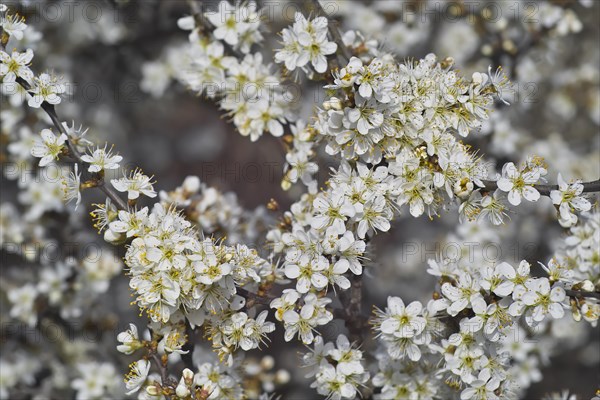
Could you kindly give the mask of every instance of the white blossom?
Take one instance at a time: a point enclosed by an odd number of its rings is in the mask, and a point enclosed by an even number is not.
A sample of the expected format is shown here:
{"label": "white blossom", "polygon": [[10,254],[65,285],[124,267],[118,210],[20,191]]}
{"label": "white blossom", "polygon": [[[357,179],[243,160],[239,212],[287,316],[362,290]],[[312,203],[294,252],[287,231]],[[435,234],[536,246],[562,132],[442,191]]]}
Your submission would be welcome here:
{"label": "white blossom", "polygon": [[30,70],[29,65],[34,55],[32,49],[27,49],[25,52],[21,53],[15,50],[11,55],[5,52],[0,50],[0,76],[2,79],[3,83],[15,82],[17,78],[21,78],[28,82],[32,81],[34,77],[34,73]]}
{"label": "white blossom", "polygon": [[508,200],[511,204],[516,206],[521,203],[521,197],[524,197],[526,200],[534,202],[540,198],[540,194],[534,186],[539,180],[541,175],[539,169],[535,168],[528,171],[518,170],[514,163],[510,162],[503,166],[501,178],[497,182],[499,189],[508,193]]}
{"label": "white blossom", "polygon": [[561,319],[564,315],[564,308],[562,304],[565,298],[565,290],[560,286],[554,286],[551,288],[548,279],[545,278],[529,279],[525,284],[526,291],[521,297],[521,301],[527,306],[531,307],[531,317],[534,322],[540,322],[549,314],[556,319]]}
{"label": "white blossom", "polygon": [[34,78],[32,88],[30,91],[30,96],[28,103],[29,107],[38,108],[45,102],[53,105],[60,104],[61,100],[60,94],[65,93],[66,89],[65,85],[56,77],[47,73],[43,73],[38,77]]}
{"label": "white blossom", "polygon": [[141,170],[137,169],[132,171],[129,176],[125,175],[123,178],[117,179],[112,179],[111,182],[114,188],[120,192],[127,192],[128,198],[130,201],[139,198],[140,193],[148,197],[153,198],[157,195],[154,189],[151,181],[153,177],[149,177],[143,174]]}
{"label": "white blossom", "polygon": [[419,315],[422,309],[422,306],[420,302],[413,302],[406,306],[406,307],[401,299],[397,297],[388,297],[388,306],[386,315],[389,317],[383,321],[380,328],[383,333],[388,334],[392,334],[398,337],[412,337],[420,333],[424,330],[426,323],[425,319],[420,316]]}
{"label": "white blossom", "polygon": [[89,164],[88,171],[91,172],[100,172],[104,170],[110,170],[119,168],[119,163],[122,161],[123,157],[119,155],[112,155],[112,149],[107,149],[107,145],[103,148],[98,147],[89,153],[91,154],[85,154],[81,156],[81,160]]}
{"label": "white blossom", "polygon": [[149,361],[143,359],[137,361],[130,365],[130,372],[126,376],[126,381],[127,395],[130,395],[140,390],[146,380],[151,366]]}
{"label": "white blossom", "polygon": [[292,29],[283,29],[282,34],[284,48],[278,51],[275,55],[275,61],[279,63],[283,62],[288,70],[293,71],[294,69],[303,67],[310,61],[316,72],[323,73],[327,70],[327,63],[326,56],[335,53],[337,49],[337,44],[327,40],[327,32],[328,20],[324,17],[318,17],[311,20],[305,18],[301,13],[295,12],[295,20]]}
{"label": "white blossom", "polygon": [[585,212],[591,210],[591,204],[588,200],[581,196],[584,188],[582,183],[578,181],[569,185],[563,178],[559,172],[558,177],[558,190],[552,190],[550,193],[550,197],[553,203],[558,206],[559,216],[559,221],[563,227],[568,227],[576,224],[578,219],[576,214],[573,211]]}
{"label": "white blossom", "polygon": [[120,332],[117,336],[117,340],[123,344],[117,345],[117,350],[122,353],[127,354],[131,354],[141,346],[141,342],[139,340],[138,331],[136,325],[130,323],[128,331]]}
{"label": "white blossom", "polygon": [[23,31],[28,28],[24,18],[17,14],[5,14],[0,17],[0,27],[9,35],[19,40],[23,40]]}
{"label": "white blossom", "polygon": [[65,198],[67,202],[75,200],[75,210],[81,202],[81,190],[80,192],[81,184],[81,174],[77,163],[75,163],[73,167],[73,171],[69,172],[69,176],[64,180],[63,185],[63,189],[65,194]]}
{"label": "white blossom", "polygon": [[61,133],[58,137],[49,129],[43,129],[41,132],[41,141],[37,141],[31,150],[31,154],[35,157],[41,158],[39,165],[43,167],[47,165],[53,161],[58,159],[62,151],[66,148],[65,143],[67,140],[67,136]]}

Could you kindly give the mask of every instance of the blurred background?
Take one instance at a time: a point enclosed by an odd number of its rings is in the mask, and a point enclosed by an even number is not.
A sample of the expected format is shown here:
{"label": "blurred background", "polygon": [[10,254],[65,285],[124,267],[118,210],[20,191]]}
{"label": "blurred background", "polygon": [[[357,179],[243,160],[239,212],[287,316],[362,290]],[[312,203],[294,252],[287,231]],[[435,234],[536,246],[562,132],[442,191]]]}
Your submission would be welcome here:
{"label": "blurred background", "polygon": [[[178,29],[176,20],[191,13],[187,1],[47,1],[23,0],[2,2],[25,17],[31,28],[18,46],[34,48],[33,71],[52,70],[69,82],[69,93],[57,110],[63,120],[90,127],[86,137],[97,143],[112,142],[127,162],[155,177],[157,190],[174,190],[188,175],[196,175],[207,185],[236,197],[239,207],[261,213],[273,224],[305,190],[300,184],[285,192],[281,187],[286,152],[280,140],[267,134],[254,143],[238,134],[214,101],[195,95],[176,80],[189,33]],[[600,175],[600,1],[434,1],[418,0],[340,1],[321,2],[345,30],[356,29],[398,55],[398,60],[422,57],[433,51],[441,59],[452,56],[457,69],[465,75],[501,65],[513,83],[507,97],[511,106],[500,106],[483,129],[469,137],[470,144],[492,164],[523,160],[529,155],[543,156],[548,164],[548,181],[555,182],[559,171],[568,179],[596,180]],[[37,355],[22,370],[34,371],[30,379],[16,382],[10,398],[48,398],[60,393],[60,372],[67,381],[77,374],[68,368],[80,347],[93,359],[109,360],[117,365],[117,374],[125,373],[127,362],[114,351],[116,335],[139,316],[131,301],[127,278],[119,275],[82,315],[74,315],[67,324],[76,333],[61,350],[63,367],[49,364],[55,343],[41,323],[23,330],[14,321],[6,295],[8,288],[36,278],[40,254],[24,259],[23,252],[10,252],[8,231],[16,229],[10,215],[24,213],[36,203],[19,194],[22,188],[13,166],[15,154],[8,150],[8,143],[22,138],[25,125],[35,134],[48,125],[44,116],[23,106],[3,86],[2,107],[2,288],[2,350],[16,349],[18,354]],[[370,256],[373,264],[367,269],[365,307],[383,306],[388,295],[400,295],[406,300],[429,299],[436,280],[424,273],[429,259],[456,248],[455,244],[491,232],[472,223],[456,230],[456,212],[430,220],[401,216],[388,234],[375,237]],[[532,365],[541,375],[531,374],[532,385],[525,398],[538,399],[546,393],[567,388],[582,398],[590,398],[600,382],[600,329],[566,323],[554,324],[554,334],[562,339],[548,366]],[[554,222],[552,202],[545,197],[537,204],[522,205],[492,237],[478,238],[486,255],[514,263],[522,259],[547,262],[564,231]],[[304,399],[314,395],[297,370],[299,347],[284,344],[279,326],[269,352],[278,355],[274,369],[289,369],[293,381],[276,389],[283,399]],[[304,4],[279,0],[257,2],[273,9],[265,25],[263,55],[267,60],[279,46],[277,32],[291,23],[294,10],[303,10]],[[87,191],[75,217],[59,209],[60,218],[74,223],[78,246],[70,250],[76,255],[82,252],[81,243],[98,243],[98,249],[106,246],[95,233],[86,214],[92,210],[90,204],[104,200]],[[318,102],[318,84],[301,81],[304,92],[299,107],[307,121]],[[30,240],[65,244],[60,222],[41,233],[25,233]],[[79,339],[87,325],[104,327],[105,331],[88,341]],[[320,182],[325,182],[332,161],[323,152],[320,156]],[[322,334],[332,340],[342,328],[332,323]],[[54,311],[51,306],[37,319],[52,324]],[[1,369],[21,366],[15,359],[6,358]],[[272,198],[279,204],[279,211],[268,211],[265,207]],[[264,230],[255,235],[258,248],[264,244]],[[553,6],[566,11],[559,17]],[[217,3],[203,2],[208,9]]]}

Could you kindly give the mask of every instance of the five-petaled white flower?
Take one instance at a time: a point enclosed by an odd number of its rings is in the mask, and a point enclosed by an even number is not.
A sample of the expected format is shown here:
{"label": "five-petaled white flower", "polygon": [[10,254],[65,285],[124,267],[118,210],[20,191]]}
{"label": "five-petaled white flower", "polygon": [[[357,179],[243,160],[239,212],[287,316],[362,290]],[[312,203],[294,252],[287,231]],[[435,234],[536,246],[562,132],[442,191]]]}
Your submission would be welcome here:
{"label": "five-petaled white flower", "polygon": [[512,161],[503,166],[502,175],[497,183],[499,189],[508,193],[508,200],[511,204],[516,206],[521,203],[521,196],[529,201],[536,202],[540,197],[540,192],[533,186],[540,180],[540,172],[538,168],[533,168],[529,170],[519,171]]}
{"label": "five-petaled white flower", "polygon": [[467,273],[459,273],[458,281],[456,287],[449,283],[444,283],[441,288],[443,295],[451,302],[446,310],[450,315],[454,316],[470,305],[474,312],[478,314],[485,312],[486,307],[486,303],[480,292],[480,283]]}
{"label": "five-petaled white flower", "polygon": [[524,304],[532,308],[531,317],[535,322],[541,322],[549,314],[556,319],[561,319],[564,315],[564,308],[562,304],[566,296],[565,290],[560,286],[551,287],[548,279],[544,278],[538,278],[536,279],[529,279],[525,284],[526,292],[522,295],[521,300]]}
{"label": "five-petaled white flower", "polygon": [[222,0],[218,5],[216,12],[206,12],[205,16],[215,28],[212,33],[216,39],[225,41],[228,44],[236,47],[241,46],[241,52],[248,53],[250,49],[250,44],[261,40],[262,36],[258,31],[260,21],[255,2],[239,3],[234,6],[227,1]]}
{"label": "five-petaled white flower", "polygon": [[424,330],[427,321],[420,315],[422,308],[422,304],[416,300],[406,306],[400,297],[388,297],[388,306],[386,310],[386,314],[387,318],[382,322],[380,329],[382,333],[393,335],[400,338],[409,338],[419,334]]}
{"label": "five-petaled white flower", "polygon": [[119,169],[119,162],[121,162],[123,158],[119,155],[112,155],[112,149],[107,149],[107,145],[103,148],[98,147],[90,154],[85,154],[81,156],[81,160],[91,165],[87,168],[89,172],[99,172],[104,170]]}
{"label": "five-petaled white flower", "polygon": [[489,368],[486,368],[481,370],[481,371],[476,379],[470,383],[469,387],[468,387],[462,391],[460,396],[461,400],[498,400],[499,398],[494,391],[500,386],[501,380],[497,377],[492,375]]}
{"label": "five-petaled white flower", "polygon": [[27,49],[24,53],[20,53],[14,50],[11,55],[5,52],[0,50],[0,78],[2,78],[3,83],[15,82],[18,77],[30,82],[35,77],[29,66],[34,54],[31,49]]}
{"label": "five-petaled white flower", "polygon": [[4,32],[18,40],[23,40],[23,32],[27,27],[24,17],[23,17],[18,14],[8,14],[0,18],[0,25],[4,31]]}
{"label": "five-petaled white flower", "polygon": [[73,171],[70,171],[69,175],[63,182],[64,197],[67,203],[75,199],[75,208],[76,210],[81,201],[81,194],[80,187],[81,174],[77,163],[75,163]]}
{"label": "five-petaled white flower", "polygon": [[554,205],[558,206],[559,216],[559,221],[563,227],[569,227],[577,223],[578,217],[573,211],[589,211],[591,208],[591,203],[580,195],[583,193],[584,187],[580,180],[570,184],[565,181],[560,173],[558,175],[558,190],[552,190],[550,193],[550,197]]}
{"label": "five-petaled white flower", "polygon": [[41,158],[38,166],[43,167],[55,160],[57,160],[60,154],[65,147],[65,143],[68,139],[66,135],[62,134],[58,137],[49,129],[43,129],[41,132],[41,136],[42,140],[36,142],[31,151],[31,154],[35,157]]}
{"label": "five-petaled white flower", "polygon": [[282,318],[286,330],[284,336],[285,341],[289,341],[298,333],[301,339],[304,344],[311,344],[315,338],[314,334],[316,325],[324,325],[330,322],[333,318],[333,314],[324,307],[332,301],[328,297],[319,298],[313,293],[308,293],[304,298],[304,304],[297,313],[294,309],[290,309],[284,312]]}
{"label": "five-petaled white flower", "polygon": [[38,108],[45,102],[54,105],[61,103],[61,94],[65,93],[66,89],[65,85],[57,77],[43,72],[39,77],[34,78],[33,84],[31,89],[29,92],[31,96],[28,102],[29,107]]}
{"label": "five-petaled white flower", "polygon": [[156,197],[157,194],[153,187],[152,178],[144,175],[140,169],[134,169],[129,176],[125,175],[123,178],[117,179],[112,179],[111,183],[115,189],[121,192],[127,192],[129,201],[139,198],[140,193],[148,197],[152,198]]}
{"label": "five-petaled white flower", "polygon": [[122,353],[129,355],[142,346],[142,344],[139,339],[138,331],[136,325],[130,323],[128,331],[120,332],[117,336],[117,340],[123,344],[117,345],[117,350]]}
{"label": "five-petaled white flower", "polygon": [[329,266],[329,262],[325,257],[321,256],[317,258],[312,258],[304,253],[297,262],[287,264],[285,268],[285,276],[292,279],[297,279],[296,290],[301,293],[306,293],[310,290],[311,286],[319,290],[323,289],[327,286],[328,280],[326,276],[326,271]]}
{"label": "five-petaled white flower", "polygon": [[275,61],[279,63],[283,62],[288,70],[292,71],[298,67],[303,67],[310,61],[316,72],[323,73],[327,70],[327,61],[326,56],[336,53],[337,47],[337,43],[328,41],[327,37],[328,29],[327,31],[328,22],[325,17],[318,17],[312,20],[306,18],[300,13],[296,11],[295,18],[295,22],[292,29],[283,29],[282,34],[284,48],[279,50],[275,55]]}
{"label": "five-petaled white flower", "polygon": [[130,365],[130,372],[126,376],[125,380],[127,391],[126,395],[130,395],[138,391],[143,385],[147,379],[150,368],[151,365],[149,361],[143,359],[138,361],[137,361]]}
{"label": "five-petaled white flower", "polygon": [[337,234],[342,234],[346,231],[344,221],[349,217],[353,217],[356,212],[355,208],[344,194],[339,191],[334,192],[329,192],[314,199],[313,204],[315,211],[315,215],[312,220],[311,225],[313,229],[320,230],[332,226]]}

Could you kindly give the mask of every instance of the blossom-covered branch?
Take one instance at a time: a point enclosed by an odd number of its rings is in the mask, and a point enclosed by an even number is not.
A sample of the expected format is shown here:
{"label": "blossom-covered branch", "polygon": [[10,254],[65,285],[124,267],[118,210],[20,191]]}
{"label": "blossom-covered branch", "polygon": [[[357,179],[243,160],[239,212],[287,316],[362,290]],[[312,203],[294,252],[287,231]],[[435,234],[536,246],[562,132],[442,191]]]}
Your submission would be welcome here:
{"label": "blossom-covered branch", "polygon": [[[522,397],[524,390],[541,377],[540,368],[561,345],[560,328],[588,330],[600,319],[600,213],[585,194],[600,190],[600,182],[566,181],[562,176],[588,176],[590,171],[559,171],[556,185],[545,184],[553,155],[545,147],[533,148],[517,162],[508,162],[491,172],[494,145],[475,149],[462,140],[487,134],[488,125],[511,119],[494,111],[498,104],[508,105],[509,80],[501,67],[473,73],[468,59],[442,47],[435,50],[453,56],[439,60],[432,52],[419,59],[406,59],[386,49],[396,35],[364,31],[370,19],[379,31],[398,9],[377,1],[369,5],[338,3],[343,31],[316,0],[303,4],[280,34],[279,48],[267,49],[266,9],[253,2],[219,2],[214,9],[189,0],[192,15],[178,19],[177,26],[189,32],[187,43],[172,42],[158,60],[143,64],[143,88],[165,104],[169,97],[160,98],[173,78],[195,94],[215,100],[240,134],[256,142],[268,134],[280,138],[286,154],[281,185],[293,203],[280,213],[275,199],[265,209],[245,210],[232,192],[224,193],[191,175],[171,191],[155,191],[153,178],[135,168],[114,179],[108,178],[121,169],[123,158],[108,145],[98,146],[82,136],[88,131],[60,121],[55,108],[67,91],[62,79],[50,72],[37,75],[29,68],[34,52],[22,38],[28,26],[17,14],[1,15],[0,75],[3,91],[11,84],[24,96],[14,108],[26,108],[24,115],[0,115],[9,125],[7,153],[14,163],[35,169],[37,178],[58,170],[66,200],[80,204],[82,191],[96,186],[107,198],[91,212],[97,233],[124,252],[117,262],[78,262],[69,256],[26,277],[0,281],[11,305],[10,316],[33,326],[59,306],[60,321],[74,314],[63,293],[103,293],[121,270],[142,319],[118,333],[116,351],[134,357],[119,394],[111,384],[120,368],[86,362],[69,385],[80,398],[137,396],[147,399],[268,399],[277,382],[288,382],[289,376],[266,373],[276,362],[267,355],[257,367],[250,359],[279,334],[287,344],[270,353],[296,352],[299,346],[307,347],[301,359],[312,389],[328,399],[374,398],[380,400],[400,398],[473,400]],[[1,245],[7,242],[39,241],[59,230],[59,243],[69,239],[69,227],[39,231],[51,211],[67,211],[55,193],[58,185],[43,181],[16,186],[27,213],[22,220],[13,207],[0,206]],[[512,32],[489,24],[485,8],[466,11],[461,3],[457,18],[475,18],[477,29],[491,36],[477,46],[485,56],[475,67],[503,62],[502,54],[511,54]],[[412,226],[427,223],[425,246],[432,241],[441,246],[426,272],[435,278],[418,294],[415,276],[425,259],[406,260],[405,239],[422,243]],[[537,201],[544,194],[555,204],[556,218],[543,218],[543,233],[537,217],[504,224],[510,208]],[[538,238],[551,251],[488,257],[489,246],[506,248],[517,230]],[[547,5],[542,28],[525,25],[528,30],[575,32],[574,14],[566,8]],[[380,283],[389,275],[379,235],[396,247],[391,263],[414,266],[392,270],[409,278]],[[414,21],[408,18],[394,28],[403,40],[427,43],[424,36],[414,39]],[[17,392],[15,375],[0,378],[0,398]],[[317,105],[301,91],[299,100],[293,89],[308,82],[320,95]],[[430,235],[429,227],[444,225],[447,235]],[[5,52],[6,44],[13,39],[24,49]],[[34,111],[45,110],[56,133]],[[359,29],[346,29],[351,19],[361,20]],[[39,134],[15,129],[30,124]],[[495,40],[502,40],[503,51],[491,48]],[[365,316],[368,302],[373,302],[374,314]],[[469,45],[469,34],[454,40]],[[564,232],[555,240],[547,240],[552,232]],[[34,257],[18,254],[29,265]],[[317,175],[327,165],[327,179]],[[535,212],[552,214],[542,206]],[[436,226],[434,215],[444,219]]]}
{"label": "blossom-covered branch", "polygon": [[[46,113],[51,120],[54,126],[65,138],[65,142],[68,148],[68,155],[72,157],[79,163],[86,163],[82,159],[82,155],[73,144],[73,140],[77,140],[77,138],[73,138],[58,117],[54,105],[43,99],[40,106]],[[124,200],[110,187],[105,184],[102,174],[97,174],[96,178],[90,183],[90,187],[96,187],[112,200],[117,207],[121,209],[127,209],[128,207]],[[16,82],[23,87],[24,91],[31,92],[32,96],[35,96],[32,86],[22,77],[16,77]],[[2,42],[2,51],[4,51],[6,43]]]}
{"label": "blossom-covered branch", "polygon": [[[591,193],[600,192],[600,180],[579,183],[583,186],[582,193]],[[559,190],[559,185],[536,184],[532,186],[537,190],[538,190],[540,194],[546,196],[550,196],[551,192]],[[491,191],[498,189],[498,185],[497,181],[487,180],[481,180],[484,186],[480,189]]]}

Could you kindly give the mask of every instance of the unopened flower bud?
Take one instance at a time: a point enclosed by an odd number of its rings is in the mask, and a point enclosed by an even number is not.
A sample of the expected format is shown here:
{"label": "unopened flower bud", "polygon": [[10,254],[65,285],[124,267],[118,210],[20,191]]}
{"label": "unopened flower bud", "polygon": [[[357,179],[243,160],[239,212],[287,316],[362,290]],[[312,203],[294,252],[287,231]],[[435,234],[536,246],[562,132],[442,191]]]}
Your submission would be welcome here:
{"label": "unopened flower bud", "polygon": [[323,104],[323,106],[325,110],[341,110],[342,108],[342,104],[340,100],[336,97],[331,97],[330,99],[326,100]]}
{"label": "unopened flower bud", "polygon": [[196,176],[189,176],[185,178],[185,179],[182,186],[184,190],[188,193],[196,193],[200,188],[200,181],[198,177]]}
{"label": "unopened flower bud", "polygon": [[155,385],[150,385],[146,387],[146,393],[151,396],[158,396],[160,393],[160,388]]}
{"label": "unopened flower bud", "polygon": [[178,397],[183,398],[187,397],[190,393],[190,391],[187,386],[184,377],[182,377],[179,383],[176,388],[175,392]]}
{"label": "unopened flower bud", "polygon": [[266,356],[262,358],[261,363],[261,367],[265,370],[269,370],[273,368],[275,364],[275,361],[273,357],[271,356]]}
{"label": "unopened flower bud", "polygon": [[190,368],[185,368],[182,373],[182,375],[188,385],[192,383],[194,378],[194,372],[189,369]]}
{"label": "unopened flower bud", "polygon": [[115,232],[110,229],[107,229],[104,234],[104,240],[110,243],[116,243],[121,241],[123,237],[123,235],[119,233]]}
{"label": "unopened flower bud", "polygon": [[288,383],[290,380],[290,373],[286,370],[282,369],[277,371],[275,379],[276,382],[281,385]]}
{"label": "unopened flower bud", "polygon": [[594,284],[589,280],[586,280],[581,283],[581,288],[583,291],[592,292],[595,290]]}

